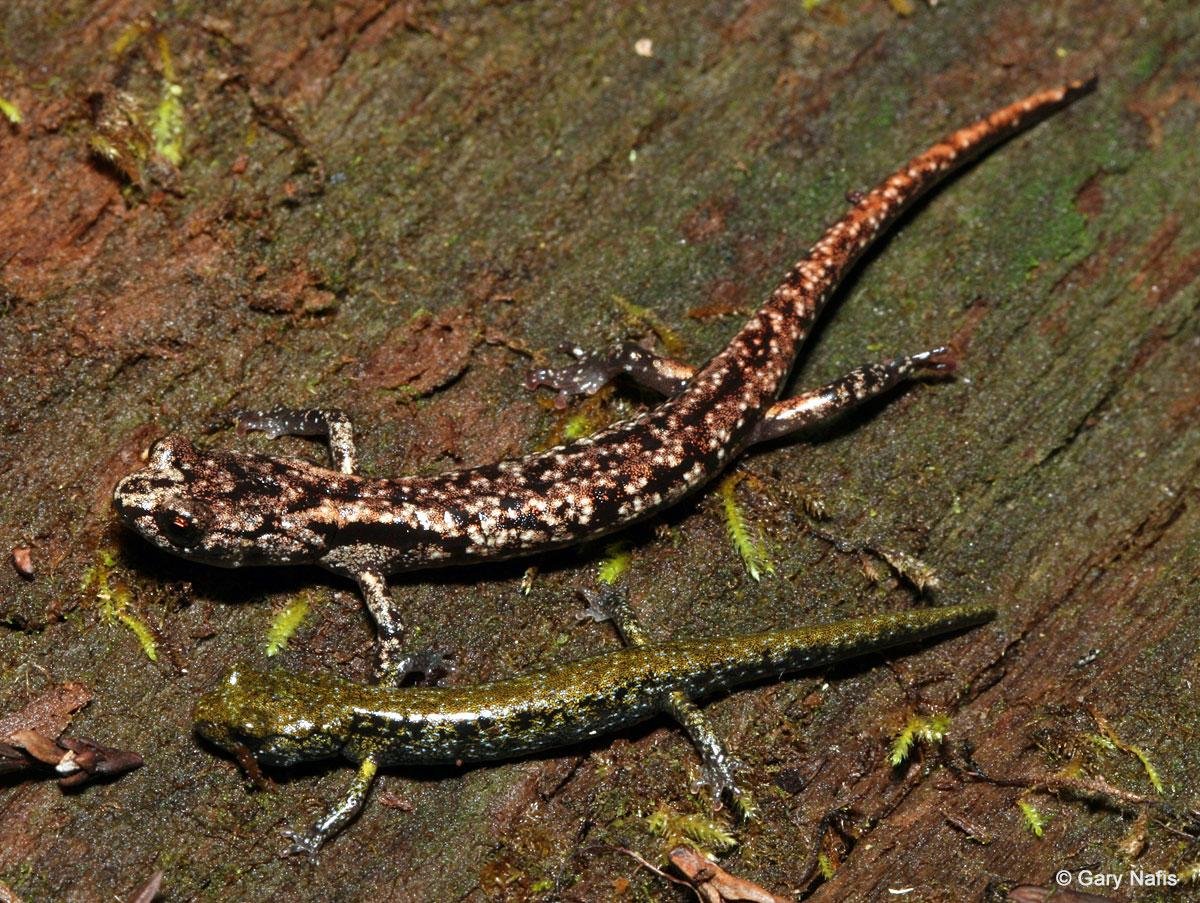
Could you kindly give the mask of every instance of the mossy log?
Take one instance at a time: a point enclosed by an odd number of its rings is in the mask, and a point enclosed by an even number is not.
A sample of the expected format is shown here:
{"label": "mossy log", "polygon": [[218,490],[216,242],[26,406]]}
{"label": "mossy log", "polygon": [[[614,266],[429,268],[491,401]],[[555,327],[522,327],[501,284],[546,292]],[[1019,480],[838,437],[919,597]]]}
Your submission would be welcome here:
{"label": "mossy log", "polygon": [[[1019,883],[1049,885],[1058,869],[1186,873],[1200,858],[1184,816],[1200,797],[1195,609],[1200,569],[1200,281],[1200,10],[1180,2],[952,2],[406,3],[65,3],[9,0],[0,12],[0,551],[27,550],[0,570],[0,713],[70,680],[95,696],[69,730],[144,756],[145,768],[68,794],[49,781],[9,778],[0,788],[0,882],[27,901],[125,899],[161,870],[163,900],[688,899],[617,847],[664,864],[668,841],[652,828],[690,814],[737,835],[721,867],[775,892],[823,900],[876,900],[907,887],[923,900],[978,899]],[[324,403],[354,415],[366,473],[431,472],[523,453],[647,403],[621,390],[561,413],[522,386],[525,371],[564,342],[652,341],[697,364],[715,351],[846,201],[946,131],[1034,89],[1096,71],[1098,92],[993,153],[908,215],[839,292],[794,379],[809,386],[869,360],[951,342],[962,363],[956,380],[913,386],[824,432],[746,456],[735,498],[775,569],[751,581],[728,536],[722,500],[713,491],[629,534],[629,590],[649,630],[665,637],[763,629],[918,604],[912,575],[938,577],[933,600],[995,603],[996,623],[925,649],[760,687],[709,707],[740,759],[759,817],[736,828],[689,787],[697,766],[685,738],[666,723],[554,755],[487,768],[390,772],[359,820],[314,862],[280,858],[281,829],[309,821],[350,777],[343,767],[277,775],[274,793],[248,793],[231,762],[198,743],[189,724],[192,702],[234,661],[264,662],[270,641],[283,668],[368,676],[372,631],[352,586],[318,570],[220,571],[158,555],[114,525],[108,496],[154,438],[172,431],[217,445],[320,457],[311,443],[237,436],[219,425],[229,408]],[[609,627],[580,621],[576,590],[594,584],[604,547],[586,547],[529,561],[397,579],[414,643],[456,653],[455,681],[475,682],[617,646]],[[914,716],[949,715],[948,735],[891,766],[888,748]]]}

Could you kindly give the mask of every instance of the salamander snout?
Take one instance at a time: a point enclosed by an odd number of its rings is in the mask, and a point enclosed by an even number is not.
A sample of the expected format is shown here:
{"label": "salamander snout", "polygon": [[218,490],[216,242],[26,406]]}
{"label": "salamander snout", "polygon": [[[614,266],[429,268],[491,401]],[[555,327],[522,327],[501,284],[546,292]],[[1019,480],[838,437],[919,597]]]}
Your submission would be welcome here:
{"label": "salamander snout", "polygon": [[188,476],[185,467],[195,456],[193,446],[183,438],[168,436],[156,442],[148,451],[148,466],[124,477],[116,485],[113,492],[113,507],[118,516],[126,525],[140,530],[139,520],[161,508],[165,498],[187,482]]}
{"label": "salamander snout", "polygon": [[201,696],[193,710],[194,725],[198,734],[233,755],[254,780],[252,761],[273,765],[288,765],[337,755],[344,744],[343,708],[337,700],[325,700],[318,692],[308,693],[307,683],[283,672],[267,673],[248,668],[235,668],[227,672],[219,684]]}

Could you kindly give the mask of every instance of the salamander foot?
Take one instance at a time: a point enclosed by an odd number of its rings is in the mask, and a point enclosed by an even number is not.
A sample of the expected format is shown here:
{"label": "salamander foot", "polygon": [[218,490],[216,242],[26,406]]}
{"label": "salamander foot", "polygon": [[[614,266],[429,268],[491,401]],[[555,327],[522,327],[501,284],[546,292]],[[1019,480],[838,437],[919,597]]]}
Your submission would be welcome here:
{"label": "salamander foot", "polygon": [[727,803],[739,821],[753,817],[755,809],[750,795],[738,785],[735,774],[745,766],[739,761],[731,757],[720,759],[703,757],[701,768],[701,776],[697,784],[707,787],[711,795],[714,812],[720,810]]}
{"label": "salamander foot", "polygon": [[598,351],[588,351],[579,345],[565,344],[559,349],[575,358],[578,363],[558,368],[544,368],[531,371],[526,380],[526,388],[533,389],[542,386],[558,390],[554,406],[564,409],[572,397],[594,394],[621,374],[629,376],[637,385],[666,396],[673,395],[682,389],[694,374],[694,369],[687,365],[658,355],[632,342],[627,341],[616,347]]}
{"label": "salamander foot", "polygon": [[314,863],[317,858],[318,851],[325,839],[313,832],[297,832],[289,829],[282,831],[283,836],[292,842],[284,850],[281,855],[285,857],[296,855],[307,855]]}
{"label": "salamander foot", "polygon": [[431,649],[426,649],[404,654],[394,661],[387,677],[388,681],[397,686],[404,684],[419,683],[431,686],[439,686],[443,679],[455,671],[454,653]]}
{"label": "salamander foot", "polygon": [[343,796],[324,817],[318,820],[308,832],[299,832],[288,830],[283,832],[292,842],[283,855],[305,854],[314,858],[322,845],[339,831],[360,812],[373,784],[378,768],[378,761],[372,754],[362,761],[354,778]]}

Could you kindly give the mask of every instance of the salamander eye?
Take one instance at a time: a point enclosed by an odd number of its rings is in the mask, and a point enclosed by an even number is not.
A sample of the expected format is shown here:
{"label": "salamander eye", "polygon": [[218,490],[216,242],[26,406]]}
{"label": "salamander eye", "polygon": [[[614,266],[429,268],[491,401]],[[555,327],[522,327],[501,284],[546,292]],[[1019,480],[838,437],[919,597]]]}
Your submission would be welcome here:
{"label": "salamander eye", "polygon": [[194,516],[187,511],[167,509],[159,512],[156,516],[156,522],[160,529],[169,539],[181,545],[189,545],[199,538],[202,531]]}

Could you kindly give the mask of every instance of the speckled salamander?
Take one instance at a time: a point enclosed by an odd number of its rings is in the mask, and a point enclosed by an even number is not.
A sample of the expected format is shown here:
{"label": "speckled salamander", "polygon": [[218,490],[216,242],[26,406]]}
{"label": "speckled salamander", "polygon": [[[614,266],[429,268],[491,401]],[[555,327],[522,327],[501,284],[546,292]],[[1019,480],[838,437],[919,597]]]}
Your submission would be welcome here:
{"label": "speckled salamander", "polygon": [[[672,698],[704,699],[763,678],[819,666],[956,631],[990,620],[995,611],[986,605],[960,605],[857,618],[818,626],[731,637],[636,646],[474,687],[407,687],[363,686],[328,677],[317,678],[236,668],[197,702],[194,714],[198,733],[232,753],[252,779],[261,782],[259,763],[282,766],[341,756],[361,765],[347,795],[306,834],[292,834],[294,852],[314,852],[362,807],[379,765],[488,762],[522,756],[592,739],[666,712],[675,715]],[[703,737],[693,737],[708,770],[725,768],[727,763],[706,761],[713,753]]]}
{"label": "speckled salamander", "polygon": [[590,392],[620,373],[669,396],[660,405],[588,437],[526,457],[428,477],[373,479],[357,475],[351,423],[337,411],[280,409],[241,415],[243,428],[327,438],[335,471],[292,459],[197,449],[183,437],[169,436],[152,446],[147,467],[122,479],[114,490],[113,502],[120,519],[156,546],[183,557],[222,566],[314,562],[357,581],[379,629],[381,674],[393,677],[404,669],[399,611],[387,593],[386,574],[535,553],[603,535],[654,514],[704,484],[748,446],[823,421],[920,373],[953,369],[954,361],[944,347],[859,368],[823,387],[778,401],[798,351],[829,295],[863,252],[907,207],[958,167],[1092,89],[1094,79],[1037,92],[947,136],[855,200],[718,355],[697,371],[633,345],[591,355],[576,347],[576,365],[533,373],[530,382],[557,388],[563,395]]}

